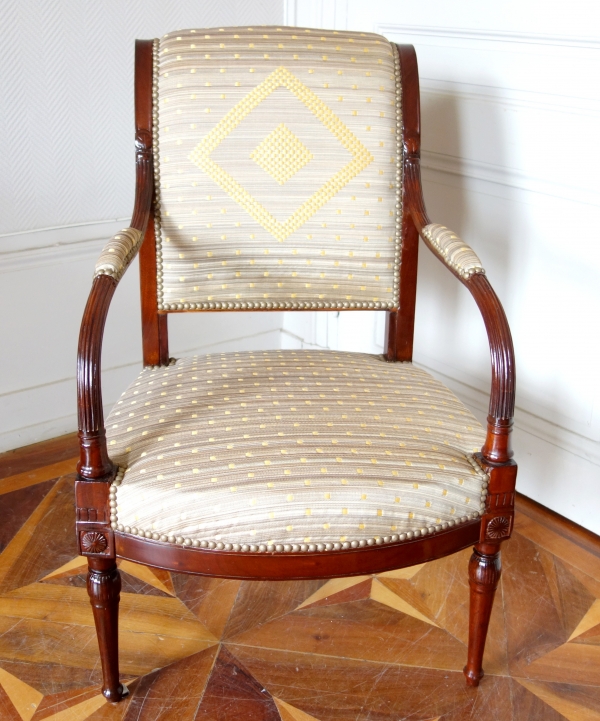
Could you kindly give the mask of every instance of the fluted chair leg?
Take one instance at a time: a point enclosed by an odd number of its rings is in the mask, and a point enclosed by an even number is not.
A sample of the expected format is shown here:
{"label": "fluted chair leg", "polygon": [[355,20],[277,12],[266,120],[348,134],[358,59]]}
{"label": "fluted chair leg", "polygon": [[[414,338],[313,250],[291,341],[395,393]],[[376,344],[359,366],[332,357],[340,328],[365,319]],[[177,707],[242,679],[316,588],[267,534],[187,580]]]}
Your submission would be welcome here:
{"label": "fluted chair leg", "polygon": [[115,559],[88,557],[88,566],[87,589],[91,601],[98,640],[103,674],[103,694],[109,701],[114,702],[120,701],[129,692],[119,681],[118,644],[118,615],[121,585],[120,573],[117,568]]}
{"label": "fluted chair leg", "polygon": [[468,686],[478,686],[483,674],[482,661],[487,634],[495,593],[501,573],[500,546],[488,544],[484,547],[478,543],[474,548],[469,564],[470,601],[468,657],[464,672]]}

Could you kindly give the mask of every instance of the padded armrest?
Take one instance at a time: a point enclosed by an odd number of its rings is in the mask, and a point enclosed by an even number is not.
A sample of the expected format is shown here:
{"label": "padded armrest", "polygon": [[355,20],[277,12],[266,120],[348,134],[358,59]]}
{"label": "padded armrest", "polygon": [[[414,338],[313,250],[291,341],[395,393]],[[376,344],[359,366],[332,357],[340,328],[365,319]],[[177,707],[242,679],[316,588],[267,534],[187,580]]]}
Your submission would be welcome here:
{"label": "padded armrest", "polygon": [[122,230],[110,239],[103,249],[96,263],[95,267],[94,278],[103,275],[109,275],[118,282],[124,273],[140,247],[143,236],[141,231],[131,227]]}
{"label": "padded armrest", "polygon": [[473,250],[458,236],[445,226],[431,223],[423,227],[422,234],[442,261],[462,277],[467,280],[477,273],[486,274],[480,260]]}

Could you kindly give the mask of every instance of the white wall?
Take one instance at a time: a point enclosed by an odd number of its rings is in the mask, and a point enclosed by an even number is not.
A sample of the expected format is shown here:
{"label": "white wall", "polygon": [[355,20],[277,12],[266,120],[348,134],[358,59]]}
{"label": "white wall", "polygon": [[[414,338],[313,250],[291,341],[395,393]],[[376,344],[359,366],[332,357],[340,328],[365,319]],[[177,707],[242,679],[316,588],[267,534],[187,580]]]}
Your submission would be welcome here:
{"label": "white wall", "polygon": [[[79,325],[91,283],[94,262],[105,240],[129,223],[134,191],[133,106],[133,59],[135,38],[153,38],[178,28],[246,24],[278,24],[283,16],[281,0],[222,0],[213,3],[194,0],[101,0],[97,2],[20,0],[0,0],[2,39],[0,50],[0,309],[2,352],[0,356],[0,452],[76,430],[75,365]],[[184,352],[280,347],[282,314],[268,313],[239,316],[210,314],[170,318],[171,353],[177,355]],[[141,367],[141,343],[137,262],[119,285],[108,320],[104,352],[104,399],[109,407]]]}
{"label": "white wall", "polygon": [[[294,24],[380,32],[392,40],[416,45],[421,76],[424,189],[430,217],[460,233],[478,252],[509,317],[516,347],[518,383],[514,441],[516,459],[520,466],[519,491],[600,534],[600,386],[598,382],[600,295],[600,144],[597,131],[600,114],[600,12],[596,3],[577,0],[570,3],[506,0],[494,3],[435,0],[286,0],[286,21]],[[489,353],[483,325],[468,293],[421,245],[414,360],[440,378],[484,420],[489,396]],[[301,321],[286,313],[286,343],[298,347],[304,344],[358,350],[363,336],[363,349],[382,352],[383,323],[373,315],[331,314]]]}

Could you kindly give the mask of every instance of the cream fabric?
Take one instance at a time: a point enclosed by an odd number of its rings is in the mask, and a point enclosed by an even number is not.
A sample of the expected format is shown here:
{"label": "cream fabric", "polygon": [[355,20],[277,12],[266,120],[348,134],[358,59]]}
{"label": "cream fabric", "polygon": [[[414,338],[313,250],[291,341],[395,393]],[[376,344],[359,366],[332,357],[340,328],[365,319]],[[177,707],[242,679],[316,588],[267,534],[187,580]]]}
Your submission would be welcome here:
{"label": "cream fabric", "polygon": [[157,222],[159,251],[159,304],[162,309],[249,307],[393,307],[397,306],[401,193],[401,110],[397,53],[384,37],[368,33],[322,31],[284,27],[247,27],[178,31],[164,36],[155,46],[157,194],[160,200],[160,218]]}
{"label": "cream fabric", "polygon": [[180,544],[251,550],[307,550],[394,541],[430,533],[479,515],[487,483],[485,475],[470,455],[482,446],[485,435],[475,418],[442,384],[411,364],[388,363],[379,356],[326,351],[268,351],[208,355],[182,359],[168,368],[144,369],[113,409],[106,422],[110,457],[125,470],[113,488],[114,528]]}
{"label": "cream fabric", "polygon": [[96,263],[94,276],[104,275],[108,275],[114,278],[118,281],[125,271],[139,248],[143,237],[141,231],[131,227],[122,230],[110,239],[103,249]]}
{"label": "cream fabric", "polygon": [[429,224],[423,228],[422,233],[445,263],[463,277],[467,279],[476,273],[486,273],[480,260],[473,250],[455,233],[446,227],[438,224]]}

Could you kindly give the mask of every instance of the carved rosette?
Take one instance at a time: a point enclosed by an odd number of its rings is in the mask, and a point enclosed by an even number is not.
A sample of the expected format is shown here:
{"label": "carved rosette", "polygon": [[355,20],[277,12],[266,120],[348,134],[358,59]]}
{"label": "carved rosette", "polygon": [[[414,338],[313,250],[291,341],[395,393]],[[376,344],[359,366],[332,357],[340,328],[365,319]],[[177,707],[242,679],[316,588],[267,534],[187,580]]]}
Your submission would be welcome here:
{"label": "carved rosette", "polygon": [[108,541],[105,535],[98,531],[88,531],[82,533],[80,540],[82,552],[88,554],[101,554],[105,552],[108,547]]}
{"label": "carved rosette", "polygon": [[496,540],[506,538],[510,536],[511,528],[511,518],[507,516],[495,516],[487,522],[485,535],[487,539],[491,539]]}

